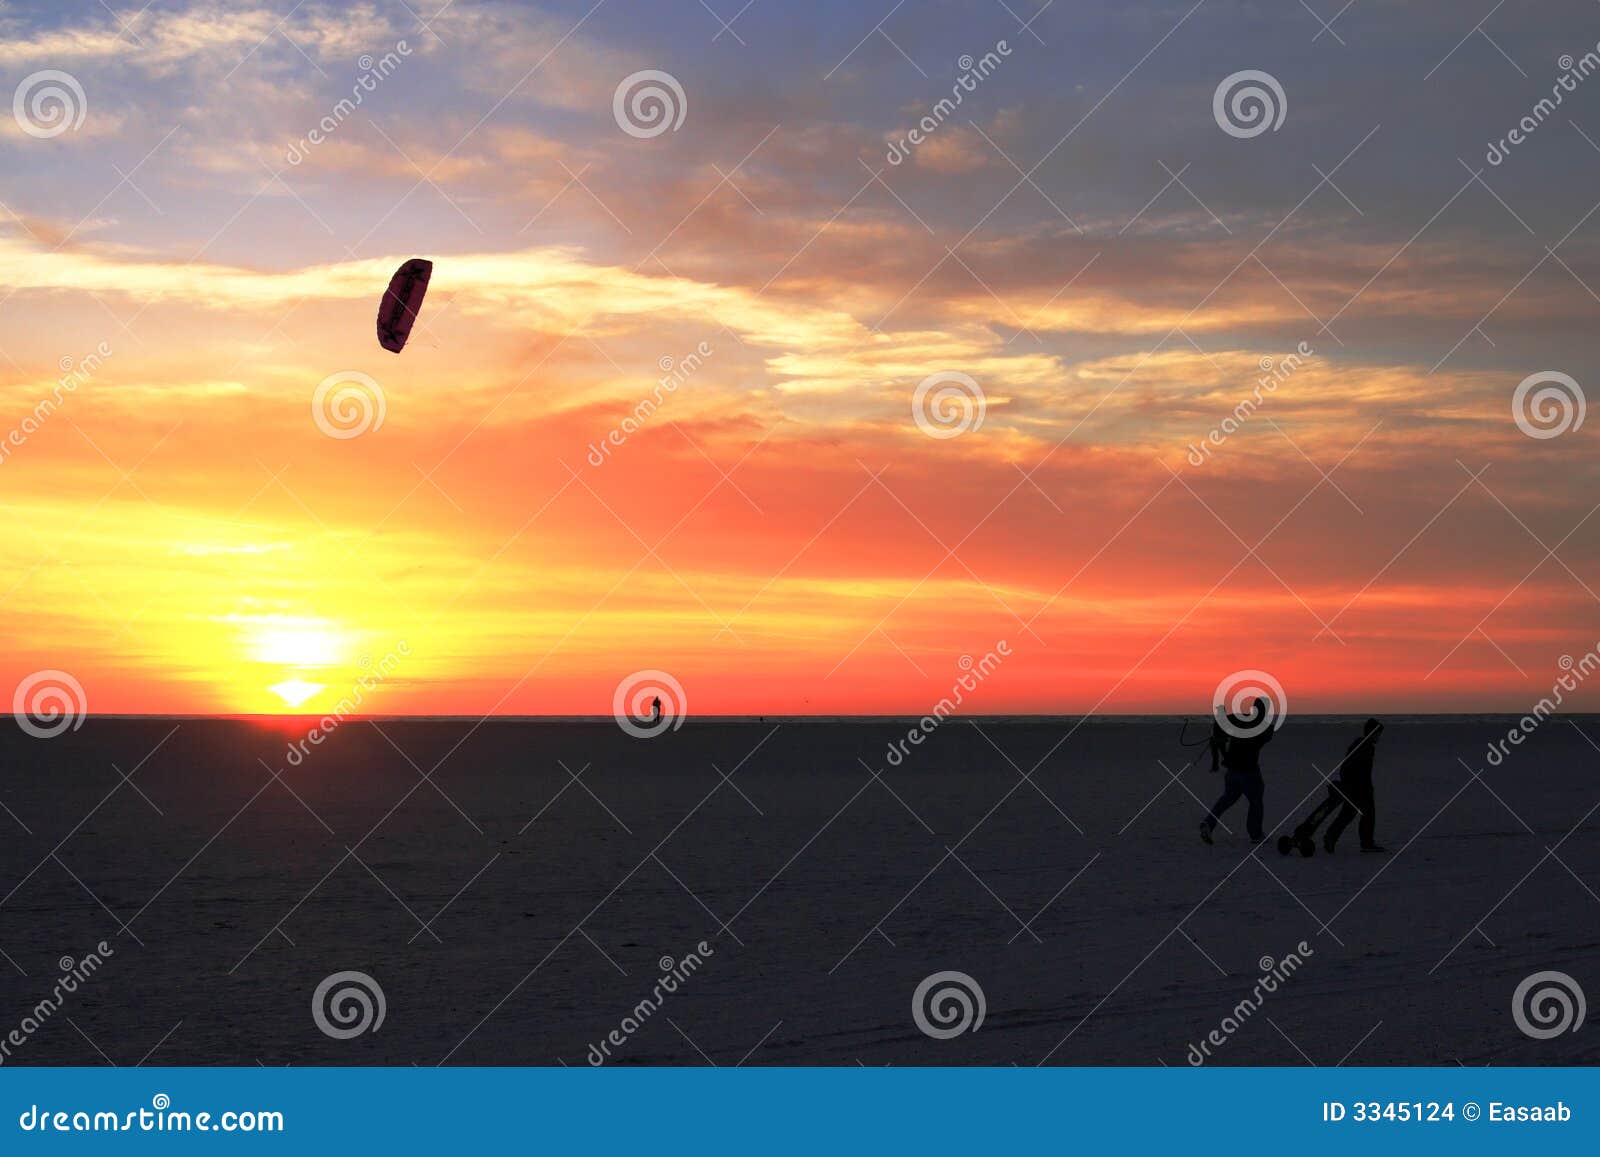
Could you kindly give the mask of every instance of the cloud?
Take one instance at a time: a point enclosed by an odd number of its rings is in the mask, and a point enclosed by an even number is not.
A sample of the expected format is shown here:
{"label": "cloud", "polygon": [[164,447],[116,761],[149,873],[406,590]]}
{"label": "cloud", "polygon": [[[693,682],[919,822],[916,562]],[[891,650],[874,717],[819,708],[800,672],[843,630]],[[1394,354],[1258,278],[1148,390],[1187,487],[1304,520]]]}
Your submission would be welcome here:
{"label": "cloud", "polygon": [[15,18],[0,24],[6,34],[0,42],[0,65],[52,64],[56,66],[117,62],[153,75],[170,76],[182,65],[200,62],[231,67],[246,55],[253,55],[278,36],[286,42],[272,48],[292,48],[323,61],[355,55],[403,27],[369,2],[337,7],[317,4],[298,5],[287,15],[268,7],[240,7],[218,1],[174,9],[149,5],[139,11],[121,14],[107,11],[84,25],[41,29]]}
{"label": "cloud", "polygon": [[[533,325],[557,332],[600,335],[658,326],[665,320],[694,323],[710,334],[726,326],[751,345],[778,349],[767,360],[768,369],[793,392],[825,393],[898,379],[917,380],[936,367],[966,366],[1015,381],[1037,382],[1054,370],[1055,360],[1035,353],[1009,353],[996,335],[978,327],[937,332],[874,333],[846,311],[765,295],[759,291],[590,263],[573,249],[541,247],[509,253],[458,254],[438,259],[429,293],[451,297],[454,309],[492,326],[521,329]],[[175,303],[208,311],[275,311],[302,301],[375,301],[401,257],[367,259],[274,273],[206,262],[179,263],[98,252],[82,247],[69,252],[51,251],[21,236],[0,237],[0,280],[18,290],[70,291],[122,296],[143,304]]]}
{"label": "cloud", "polygon": [[938,173],[965,173],[982,167],[995,159],[995,155],[974,130],[954,127],[936,134],[918,146],[912,156],[918,166]]}

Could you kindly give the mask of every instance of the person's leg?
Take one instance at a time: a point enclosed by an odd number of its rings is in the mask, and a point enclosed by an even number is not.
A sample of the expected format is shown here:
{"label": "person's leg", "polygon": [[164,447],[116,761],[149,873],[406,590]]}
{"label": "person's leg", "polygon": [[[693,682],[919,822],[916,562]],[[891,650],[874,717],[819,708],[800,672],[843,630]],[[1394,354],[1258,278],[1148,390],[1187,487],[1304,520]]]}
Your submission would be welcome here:
{"label": "person's leg", "polygon": [[1247,830],[1252,841],[1259,841],[1263,835],[1264,807],[1264,783],[1261,773],[1257,771],[1247,777],[1242,789],[1248,800]]}
{"label": "person's leg", "polygon": [[1324,840],[1325,848],[1331,852],[1343,830],[1355,819],[1359,812],[1356,802],[1351,798],[1352,792],[1345,787],[1336,785],[1341,802],[1341,809],[1327,830]]}
{"label": "person's leg", "polygon": [[1244,790],[1233,772],[1229,772],[1225,779],[1224,791],[1212,807],[1207,817],[1207,822],[1214,827],[1222,816],[1240,797]]}
{"label": "person's leg", "polygon": [[1362,793],[1361,804],[1361,820],[1358,828],[1361,845],[1367,847],[1375,846],[1375,797],[1372,785],[1366,784]]}

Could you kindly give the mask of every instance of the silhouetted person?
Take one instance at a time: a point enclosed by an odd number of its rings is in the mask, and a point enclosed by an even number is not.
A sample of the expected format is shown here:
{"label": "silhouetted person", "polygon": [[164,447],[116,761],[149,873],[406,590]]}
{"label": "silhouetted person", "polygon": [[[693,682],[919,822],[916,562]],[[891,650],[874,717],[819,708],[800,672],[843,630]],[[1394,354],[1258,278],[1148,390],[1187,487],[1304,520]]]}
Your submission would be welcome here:
{"label": "silhouetted person", "polygon": [[1340,778],[1334,789],[1340,796],[1342,807],[1330,826],[1323,840],[1325,852],[1332,853],[1340,835],[1353,819],[1360,815],[1359,832],[1361,851],[1378,853],[1385,851],[1375,840],[1375,800],[1372,776],[1376,744],[1384,728],[1376,719],[1370,718],[1365,722],[1362,735],[1351,743],[1341,764]]}
{"label": "silhouetted person", "polygon": [[1227,749],[1228,735],[1219,722],[1214,720],[1208,746],[1211,760],[1210,772],[1215,773],[1219,770],[1220,762]]}
{"label": "silhouetted person", "polygon": [[[1382,731],[1382,725],[1370,718],[1364,726],[1362,735],[1350,744],[1336,769],[1340,776],[1329,783],[1328,797],[1317,805],[1294,830],[1292,836],[1280,838],[1280,850],[1286,853],[1294,844],[1313,838],[1321,824],[1343,808],[1350,812],[1333,825],[1325,836],[1324,849],[1332,853],[1338,834],[1357,813],[1366,816],[1371,813],[1371,773],[1374,746]],[[1362,826],[1363,845],[1371,842],[1371,823],[1365,821]],[[1346,779],[1347,771],[1353,766],[1354,770]]]}
{"label": "silhouetted person", "polygon": [[655,696],[652,701],[652,714],[651,723],[658,723],[661,717],[662,705],[659,696]]}
{"label": "silhouetted person", "polygon": [[[1200,825],[1200,837],[1208,844],[1212,842],[1212,834],[1221,816],[1242,796],[1248,801],[1247,830],[1252,843],[1259,842],[1263,837],[1264,786],[1259,761],[1260,750],[1272,739],[1274,731],[1268,716],[1268,705],[1265,699],[1257,698],[1253,705],[1253,714],[1247,717],[1228,716],[1231,732],[1221,761],[1226,769],[1224,791]],[[1259,734],[1250,732],[1259,725]]]}

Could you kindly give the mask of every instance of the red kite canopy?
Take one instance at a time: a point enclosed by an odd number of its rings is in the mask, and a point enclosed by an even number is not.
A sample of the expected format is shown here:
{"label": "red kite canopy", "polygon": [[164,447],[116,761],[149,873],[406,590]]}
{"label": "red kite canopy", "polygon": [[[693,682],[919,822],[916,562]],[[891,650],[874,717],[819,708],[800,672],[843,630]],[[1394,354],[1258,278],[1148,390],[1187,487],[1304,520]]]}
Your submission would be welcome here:
{"label": "red kite canopy", "polygon": [[394,274],[383,297],[377,317],[376,325],[378,338],[383,348],[398,354],[405,345],[422,304],[431,277],[432,261],[418,258],[405,261]]}

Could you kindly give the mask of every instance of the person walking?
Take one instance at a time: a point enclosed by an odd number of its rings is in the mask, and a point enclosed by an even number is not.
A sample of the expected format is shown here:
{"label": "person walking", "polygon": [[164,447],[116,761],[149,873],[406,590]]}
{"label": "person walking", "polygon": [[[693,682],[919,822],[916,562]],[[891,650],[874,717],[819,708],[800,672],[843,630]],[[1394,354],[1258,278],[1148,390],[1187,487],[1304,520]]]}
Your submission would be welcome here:
{"label": "person walking", "polygon": [[1200,838],[1207,844],[1213,843],[1213,833],[1222,815],[1243,796],[1247,801],[1247,831],[1252,843],[1260,843],[1264,829],[1264,783],[1259,761],[1261,749],[1272,739],[1275,730],[1267,702],[1263,697],[1254,700],[1252,716],[1219,716],[1219,725],[1231,736],[1222,757],[1225,773],[1223,792],[1200,825]]}
{"label": "person walking", "polygon": [[1376,745],[1384,728],[1375,718],[1369,718],[1364,725],[1362,735],[1351,743],[1341,764],[1337,789],[1341,797],[1342,807],[1325,834],[1323,842],[1325,851],[1331,854],[1341,833],[1359,815],[1360,821],[1358,830],[1361,852],[1382,853],[1387,850],[1375,842],[1375,797],[1372,777]]}

